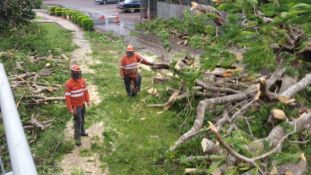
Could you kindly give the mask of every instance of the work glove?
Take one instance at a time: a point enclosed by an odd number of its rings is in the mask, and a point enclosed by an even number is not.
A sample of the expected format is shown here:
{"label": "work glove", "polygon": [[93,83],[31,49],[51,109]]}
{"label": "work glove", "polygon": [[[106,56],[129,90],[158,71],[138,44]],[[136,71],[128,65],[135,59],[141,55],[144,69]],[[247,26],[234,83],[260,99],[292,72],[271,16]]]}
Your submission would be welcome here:
{"label": "work glove", "polygon": [[72,109],[68,112],[70,112],[70,114],[74,115],[74,110]]}

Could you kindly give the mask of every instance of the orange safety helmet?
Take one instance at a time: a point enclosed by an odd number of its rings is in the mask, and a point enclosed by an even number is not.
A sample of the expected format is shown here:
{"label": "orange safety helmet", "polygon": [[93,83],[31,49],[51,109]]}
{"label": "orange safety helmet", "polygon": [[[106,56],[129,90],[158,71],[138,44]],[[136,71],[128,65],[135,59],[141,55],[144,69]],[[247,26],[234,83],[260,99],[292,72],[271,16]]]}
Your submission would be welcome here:
{"label": "orange safety helmet", "polygon": [[79,66],[77,64],[73,64],[70,69],[72,71],[77,72],[81,72],[81,70]]}
{"label": "orange safety helmet", "polygon": [[134,47],[133,46],[129,44],[127,47],[127,51],[132,52],[134,52]]}

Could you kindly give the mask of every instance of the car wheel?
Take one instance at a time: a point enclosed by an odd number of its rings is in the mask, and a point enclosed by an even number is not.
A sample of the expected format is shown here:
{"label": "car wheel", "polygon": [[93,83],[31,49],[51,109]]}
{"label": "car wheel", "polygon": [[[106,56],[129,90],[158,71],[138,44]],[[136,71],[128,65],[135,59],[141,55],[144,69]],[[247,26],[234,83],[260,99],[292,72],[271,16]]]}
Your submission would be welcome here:
{"label": "car wheel", "polygon": [[107,3],[107,1],[105,0],[103,0],[103,4],[106,5]]}
{"label": "car wheel", "polygon": [[135,12],[135,9],[134,8],[130,8],[130,12],[133,13]]}

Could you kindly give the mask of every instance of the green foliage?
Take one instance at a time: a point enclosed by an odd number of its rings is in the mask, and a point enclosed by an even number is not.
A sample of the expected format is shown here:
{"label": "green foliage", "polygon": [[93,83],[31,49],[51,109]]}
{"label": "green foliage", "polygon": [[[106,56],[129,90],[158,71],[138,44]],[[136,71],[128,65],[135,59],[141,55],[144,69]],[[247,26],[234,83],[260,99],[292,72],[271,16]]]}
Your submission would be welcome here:
{"label": "green foliage", "polygon": [[54,6],[49,9],[50,15],[55,15],[56,8],[57,10],[58,8],[59,7]]}
{"label": "green foliage", "polygon": [[157,33],[157,36],[161,39],[159,40],[163,43],[163,47],[167,49],[171,48],[170,47],[169,38],[170,34],[164,29],[160,31]]}
{"label": "green foliage", "polygon": [[82,22],[83,29],[88,31],[93,30],[94,24],[93,20],[88,17],[84,17],[86,18],[83,18],[81,22]]}
{"label": "green foliage", "polygon": [[57,8],[55,11],[55,15],[58,16],[62,16],[63,12],[63,9],[61,8]]}
{"label": "green foliage", "polygon": [[290,24],[301,24],[310,23],[311,21],[311,4],[304,3],[300,3],[296,5],[295,5],[291,8],[290,8],[288,12],[282,12],[280,16],[274,20],[274,23],[279,24],[283,23]]}
{"label": "green foliage", "polygon": [[248,134],[243,131],[234,131],[231,135],[227,135],[226,139],[225,137],[226,142],[231,144],[234,148],[237,151],[241,153],[250,157],[252,156],[252,153],[248,152],[245,147],[245,145],[247,145],[252,142],[251,141],[248,135]]}
{"label": "green foliage", "polygon": [[33,0],[35,10],[36,9],[40,9],[42,5],[42,0]]}
{"label": "green foliage", "polygon": [[63,9],[62,14],[63,17],[66,17],[69,13],[70,9]]}
{"label": "green foliage", "polygon": [[203,33],[205,33],[205,29],[206,27],[209,23],[209,19],[211,19],[215,18],[215,16],[209,15],[195,15],[190,12],[191,11],[186,11],[184,14],[183,24],[185,28],[187,33],[191,35]]}
{"label": "green foliage", "polygon": [[272,155],[272,160],[276,162],[275,163],[276,165],[280,165],[288,163],[295,163],[299,161],[301,153],[297,152],[296,153],[292,152],[278,152],[280,153],[276,153],[273,157]]}
{"label": "green foliage", "polygon": [[26,24],[31,20],[35,18],[35,13],[31,10],[36,7],[35,6],[37,1],[29,0],[22,0],[24,1],[16,0],[12,0],[8,1],[0,1],[0,31],[8,29],[13,28]]}
{"label": "green foliage", "polygon": [[260,38],[258,42],[254,43],[246,53],[245,56],[245,62],[250,69],[251,70],[255,71],[259,71],[264,68],[266,68],[272,70],[275,68],[276,64],[276,60],[275,55],[271,47],[272,42],[271,42],[269,38],[268,38],[257,36],[260,37]]}
{"label": "green foliage", "polygon": [[89,31],[93,30],[94,28],[94,23],[92,19],[88,16],[80,12],[80,11],[63,8],[57,7],[51,7],[50,10],[50,14],[53,15],[67,17],[67,15],[68,15],[71,21],[81,26],[84,30]]}

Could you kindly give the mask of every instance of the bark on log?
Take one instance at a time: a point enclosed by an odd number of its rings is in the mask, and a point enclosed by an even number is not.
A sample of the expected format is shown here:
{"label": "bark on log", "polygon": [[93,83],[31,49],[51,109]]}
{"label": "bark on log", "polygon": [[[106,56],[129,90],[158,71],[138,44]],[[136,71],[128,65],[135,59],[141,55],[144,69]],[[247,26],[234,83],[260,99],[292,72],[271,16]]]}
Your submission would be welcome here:
{"label": "bark on log", "polygon": [[311,84],[311,73],[307,74],[306,74],[304,78],[299,81],[299,82],[295,84],[290,87],[279,96],[279,99],[280,101],[285,103],[289,101],[291,98],[292,97],[298,92],[304,89]]}
{"label": "bark on log", "polygon": [[207,174],[208,172],[208,170],[201,169],[191,168],[186,168],[184,173],[187,174]]}
{"label": "bark on log", "polygon": [[174,145],[170,147],[170,150],[173,151],[180,145],[188,140],[198,132],[202,126],[204,121],[205,113],[206,108],[212,105],[228,103],[229,102],[240,101],[249,97],[254,96],[255,96],[257,91],[257,87],[255,86],[251,86],[250,88],[238,94],[231,95],[220,97],[215,98],[207,99],[200,101],[198,106],[197,109],[197,115],[193,125],[191,129],[180,137],[175,143]]}
{"label": "bark on log", "polygon": [[175,91],[173,94],[172,94],[167,102],[163,104],[157,104],[147,105],[150,107],[163,107],[165,111],[169,109],[171,107],[172,107],[176,100],[184,99],[185,98],[189,96],[189,95],[190,94],[186,93],[179,95],[180,94],[180,90]]}
{"label": "bark on log", "polygon": [[162,63],[157,63],[159,64],[155,64],[153,67],[153,69],[169,69],[172,67],[168,64]]}
{"label": "bark on log", "polygon": [[[210,122],[209,123],[209,127],[214,134],[215,134],[217,139],[229,153],[231,155],[238,159],[243,161],[249,163],[255,167],[257,167],[256,163],[254,162],[257,160],[249,158],[244,156],[237,152],[233,149],[232,150],[231,146],[224,141],[214,125]],[[261,175],[264,175],[263,171],[258,167],[258,170]]]}
{"label": "bark on log", "polygon": [[216,26],[220,26],[224,24],[225,20],[225,19],[222,15],[220,11],[219,11],[215,8],[211,6],[198,4],[194,2],[191,2],[192,8],[190,9],[195,9],[203,13],[212,13],[217,15],[217,18],[213,21],[218,25]]}
{"label": "bark on log", "polygon": [[[277,174],[285,174],[288,175],[288,174],[297,175],[304,175],[306,173],[307,169],[307,160],[304,154],[302,152],[299,162],[295,164],[291,163],[283,165],[277,168],[276,171]],[[276,174],[270,173],[272,175],[276,175]]]}
{"label": "bark on log", "polygon": [[30,123],[36,127],[41,129],[42,130],[46,129],[45,128],[45,126],[43,124],[33,117],[31,117],[31,119],[29,123]]}
{"label": "bark on log", "polygon": [[[267,137],[265,138],[259,139],[254,141],[254,142],[247,146],[247,149],[251,151],[252,152],[261,152],[264,148],[264,143],[269,143],[269,146],[273,148],[276,147],[282,137],[283,138],[286,134],[286,132],[283,126],[281,125],[277,125],[279,126],[274,127]],[[310,129],[311,125],[311,112],[307,113],[303,113],[299,118],[295,119],[291,122],[289,122],[290,125],[296,128],[296,132],[299,133],[307,129]]]}
{"label": "bark on log", "polygon": [[194,82],[196,83],[195,84],[207,90],[219,92],[222,92],[231,94],[235,94],[240,93],[240,91],[225,87],[219,88],[220,87],[211,86],[203,82],[203,81],[198,80]]}

